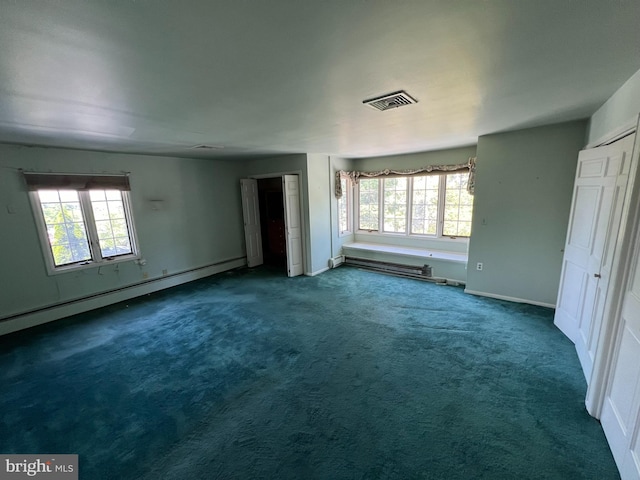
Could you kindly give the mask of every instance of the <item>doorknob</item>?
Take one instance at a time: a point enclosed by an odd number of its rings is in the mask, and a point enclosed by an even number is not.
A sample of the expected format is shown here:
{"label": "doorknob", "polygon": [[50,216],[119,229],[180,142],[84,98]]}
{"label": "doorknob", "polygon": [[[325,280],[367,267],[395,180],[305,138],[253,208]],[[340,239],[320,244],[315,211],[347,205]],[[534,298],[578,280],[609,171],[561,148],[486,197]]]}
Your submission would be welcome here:
{"label": "doorknob", "polygon": [[597,273],[594,273],[594,277],[597,278],[601,278],[601,274]]}

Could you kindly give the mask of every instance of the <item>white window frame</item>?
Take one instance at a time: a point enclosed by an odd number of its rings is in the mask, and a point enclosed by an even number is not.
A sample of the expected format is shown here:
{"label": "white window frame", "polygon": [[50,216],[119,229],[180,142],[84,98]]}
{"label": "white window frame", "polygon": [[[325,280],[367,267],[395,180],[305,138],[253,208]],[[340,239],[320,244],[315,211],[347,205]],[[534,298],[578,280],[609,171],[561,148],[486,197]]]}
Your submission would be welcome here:
{"label": "white window frame", "polygon": [[[445,212],[446,192],[446,184],[447,176],[450,175],[460,174],[460,172],[454,172],[450,173],[441,175],[440,183],[439,188],[439,193],[438,224],[438,233],[439,237],[449,239],[469,239],[471,236],[450,236],[444,234],[444,216]],[[439,206],[442,205],[442,208]],[[472,217],[473,220],[473,214]]]}
{"label": "white window frame", "polygon": [[[346,181],[346,188],[342,189],[342,196],[337,203],[337,217],[339,238],[353,234],[353,220],[354,216],[353,211],[353,185],[350,177],[345,175],[341,175],[340,179]],[[340,201],[346,202],[347,222],[347,230],[341,231]]]}
{"label": "white window frame", "polygon": [[[407,236],[416,237],[440,238],[444,236],[442,235],[444,220],[444,208],[439,207],[444,204],[446,197],[443,185],[446,185],[446,174],[440,174],[438,175],[434,175],[438,177],[438,208],[436,222],[436,235],[413,233],[411,231],[413,216],[413,176],[410,177],[409,186],[407,213]],[[443,238],[451,239],[451,237],[445,237]],[[433,175],[423,175],[426,176],[435,176]],[[468,237],[460,237],[464,239]]]}
{"label": "white window frame", "polygon": [[390,178],[386,177],[381,179],[378,184],[379,192],[379,223],[378,232],[387,235],[396,235],[405,236],[409,230],[410,208],[409,202],[412,194],[412,184],[411,177],[401,177],[407,179],[407,185],[405,193],[406,193],[407,203],[405,213],[405,232],[396,232],[384,230],[384,214],[385,208],[384,185]]}
{"label": "white window frame", "polygon": [[379,213],[378,217],[378,230],[368,230],[360,229],[360,224],[359,220],[360,212],[359,198],[360,200],[359,183],[354,192],[354,216],[356,229],[359,234],[373,234],[382,235],[390,237],[411,237],[437,239],[442,239],[450,241],[467,241],[471,236],[449,236],[443,234],[446,194],[446,181],[447,175],[459,174],[460,172],[445,173],[435,174],[439,177],[438,196],[438,210],[436,235],[411,233],[411,223],[413,216],[413,204],[412,200],[413,194],[413,178],[419,175],[403,176],[408,179],[407,192],[406,227],[405,232],[388,232],[384,230],[384,180],[388,177],[380,177],[378,184]]}
{"label": "white window frame", "polygon": [[378,230],[360,229],[360,182],[357,183],[357,187],[354,188],[354,219],[355,221],[354,226],[355,230],[360,233],[365,232],[379,234],[377,233],[381,233],[381,226],[380,222],[382,217],[381,216],[381,210],[380,208],[382,200],[381,197],[382,192],[381,187],[382,183],[380,178],[367,178],[367,180],[378,180]]}
{"label": "white window frame", "polygon": [[[132,253],[110,257],[103,257],[101,253],[89,190],[79,190],[72,188],[66,189],[62,187],[40,188],[39,190],[75,190],[78,194],[81,210],[85,226],[91,256],[91,260],[56,266],[48,235],[46,224],[40,202],[38,190],[30,191],[29,196],[48,275],[54,275],[67,272],[116,264],[128,261],[134,261],[140,259],[139,245],[134,222],[129,191],[120,190],[132,249]],[[95,190],[106,190],[99,188]]]}

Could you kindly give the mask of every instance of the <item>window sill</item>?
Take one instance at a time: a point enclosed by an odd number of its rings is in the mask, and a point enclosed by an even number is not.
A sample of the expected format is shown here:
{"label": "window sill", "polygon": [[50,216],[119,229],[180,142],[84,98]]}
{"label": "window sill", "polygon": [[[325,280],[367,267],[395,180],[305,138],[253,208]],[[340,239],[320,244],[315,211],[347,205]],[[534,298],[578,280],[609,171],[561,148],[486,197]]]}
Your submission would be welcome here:
{"label": "window sill", "polygon": [[358,235],[374,236],[380,238],[388,237],[389,238],[400,238],[416,240],[418,241],[423,240],[427,240],[437,242],[449,242],[468,243],[470,237],[463,237],[435,236],[415,234],[409,234],[385,232],[362,230],[358,230],[354,233]]}
{"label": "window sill", "polygon": [[136,255],[119,256],[110,260],[105,259],[99,262],[89,261],[85,263],[81,263],[57,267],[49,267],[47,272],[49,276],[85,270],[92,268],[98,268],[121,263],[131,261],[137,261],[142,257],[138,254]]}
{"label": "window sill", "polygon": [[341,246],[347,255],[349,251],[355,252],[360,251],[365,251],[404,256],[415,257],[423,259],[432,259],[458,263],[466,264],[468,260],[468,255],[464,253],[458,253],[429,249],[404,247],[371,243],[361,242],[356,242]]}

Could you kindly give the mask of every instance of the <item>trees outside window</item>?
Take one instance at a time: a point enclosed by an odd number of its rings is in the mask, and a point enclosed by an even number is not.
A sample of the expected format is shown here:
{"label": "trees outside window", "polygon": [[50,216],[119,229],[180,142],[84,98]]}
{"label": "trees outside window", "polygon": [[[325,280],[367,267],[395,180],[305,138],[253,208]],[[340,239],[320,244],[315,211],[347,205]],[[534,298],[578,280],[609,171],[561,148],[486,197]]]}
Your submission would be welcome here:
{"label": "trees outside window", "polygon": [[356,197],[358,201],[358,219],[357,223],[359,230],[406,235],[420,235],[438,237],[469,237],[471,233],[471,226],[473,206],[473,197],[467,191],[468,173],[439,174],[377,178],[361,178],[358,183]]}
{"label": "trees outside window", "polygon": [[402,233],[406,231],[407,221],[407,204],[409,180],[406,176],[396,178],[387,178],[383,179],[383,209],[384,213],[383,224],[383,232]]}
{"label": "trees outside window", "polygon": [[359,230],[378,231],[379,227],[379,191],[380,179],[360,179],[358,183],[359,197]]}
{"label": "trees outside window", "polygon": [[42,213],[46,227],[49,243],[55,266],[67,265],[67,264],[91,260],[91,255],[86,227],[81,208],[78,192],[74,190],[40,190],[38,194]]}
{"label": "trees outside window", "polygon": [[411,210],[412,211],[411,226],[411,233],[423,235],[437,235],[438,213],[439,191],[440,179],[438,175],[416,177],[412,179],[413,183]]}
{"label": "trees outside window", "polygon": [[104,189],[78,190],[42,188],[32,192],[37,219],[43,233],[42,243],[52,271],[62,271],[81,266],[116,260],[133,258],[137,256],[136,245],[128,191]]}
{"label": "trees outside window", "polygon": [[473,204],[473,197],[468,193],[467,189],[468,175],[460,173],[458,174],[450,174],[446,176],[446,189],[444,213],[443,232],[443,236],[469,237],[471,234],[471,228]]}

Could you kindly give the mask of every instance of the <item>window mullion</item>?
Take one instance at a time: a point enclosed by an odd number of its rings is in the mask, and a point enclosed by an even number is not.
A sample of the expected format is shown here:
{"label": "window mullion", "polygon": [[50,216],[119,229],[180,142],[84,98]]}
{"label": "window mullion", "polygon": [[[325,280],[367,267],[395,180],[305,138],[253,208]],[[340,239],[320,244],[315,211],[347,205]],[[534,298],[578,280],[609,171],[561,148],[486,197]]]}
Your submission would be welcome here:
{"label": "window mullion", "polygon": [[101,261],[102,259],[98,238],[98,234],[90,198],[90,191],[78,191],[82,211],[85,222],[85,226],[88,236],[92,259],[95,263]]}
{"label": "window mullion", "polygon": [[353,183],[349,177],[347,180],[347,223],[348,233],[353,233],[354,226],[353,225]]}
{"label": "window mullion", "polygon": [[378,233],[384,233],[384,179],[380,179],[378,182],[378,222],[379,224],[378,229]]}
{"label": "window mullion", "polygon": [[360,231],[360,183],[358,182],[354,184],[354,232]]}
{"label": "window mullion", "polygon": [[352,187],[350,179],[348,177],[345,179],[345,183],[346,189],[345,187],[346,194],[345,198],[346,208],[346,233],[351,233],[352,231]]}
{"label": "window mullion", "polygon": [[439,175],[438,201],[438,211],[437,231],[436,233],[437,237],[442,237],[443,235],[445,203],[446,197],[446,175]]}
{"label": "window mullion", "polygon": [[405,222],[406,229],[405,230],[405,235],[409,236],[411,232],[412,207],[413,189],[413,177],[408,177],[407,186],[407,190],[405,214],[406,217]]}

